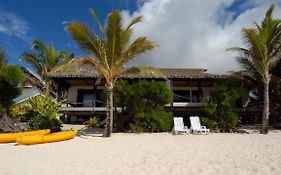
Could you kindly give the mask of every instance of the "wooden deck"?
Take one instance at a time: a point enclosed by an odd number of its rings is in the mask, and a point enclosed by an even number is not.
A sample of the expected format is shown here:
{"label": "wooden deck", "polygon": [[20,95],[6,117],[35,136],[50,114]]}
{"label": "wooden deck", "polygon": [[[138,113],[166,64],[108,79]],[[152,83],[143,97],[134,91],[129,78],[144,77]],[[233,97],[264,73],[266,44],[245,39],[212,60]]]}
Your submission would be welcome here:
{"label": "wooden deck", "polygon": [[[106,112],[106,107],[62,107],[61,110],[63,114],[71,115],[75,116],[73,115],[83,115],[100,114],[105,114]],[[114,108],[114,110],[117,109],[118,112],[121,112],[121,108],[118,107],[118,108]]]}

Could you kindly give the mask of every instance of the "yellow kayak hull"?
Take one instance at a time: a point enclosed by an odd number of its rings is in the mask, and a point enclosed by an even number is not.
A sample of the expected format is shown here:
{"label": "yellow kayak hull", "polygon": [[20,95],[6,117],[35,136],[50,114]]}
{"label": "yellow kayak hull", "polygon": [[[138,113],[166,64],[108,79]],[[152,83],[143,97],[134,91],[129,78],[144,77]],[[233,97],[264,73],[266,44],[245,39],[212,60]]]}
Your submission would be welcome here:
{"label": "yellow kayak hull", "polygon": [[28,136],[18,137],[17,140],[16,140],[19,145],[26,145],[41,144],[46,143],[57,142],[71,139],[75,137],[77,135],[78,131],[65,131],[61,132],[53,133],[45,135],[38,136],[40,135],[34,136]]}
{"label": "yellow kayak hull", "polygon": [[16,140],[18,137],[25,136],[42,135],[44,135],[50,133],[50,129],[46,129],[42,130],[30,131],[25,132],[9,133],[4,133],[0,134],[0,143],[9,143],[16,142]]}

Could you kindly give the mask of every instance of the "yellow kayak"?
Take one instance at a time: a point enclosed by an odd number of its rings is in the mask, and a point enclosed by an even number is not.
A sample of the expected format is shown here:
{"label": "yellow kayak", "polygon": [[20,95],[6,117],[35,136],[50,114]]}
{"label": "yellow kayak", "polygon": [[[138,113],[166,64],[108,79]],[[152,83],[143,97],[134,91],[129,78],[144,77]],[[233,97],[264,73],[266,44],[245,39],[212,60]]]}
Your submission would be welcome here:
{"label": "yellow kayak", "polygon": [[9,133],[4,133],[0,134],[0,143],[9,143],[16,142],[16,140],[18,137],[25,136],[42,135],[44,135],[50,133],[50,129],[46,129],[42,130],[30,131],[25,132]]}
{"label": "yellow kayak", "polygon": [[18,137],[16,141],[17,141],[18,144],[23,145],[28,145],[39,144],[46,143],[57,142],[71,139],[75,137],[77,135],[78,131],[74,130],[76,131],[66,131],[54,133],[49,134],[45,135],[30,136],[26,136]]}

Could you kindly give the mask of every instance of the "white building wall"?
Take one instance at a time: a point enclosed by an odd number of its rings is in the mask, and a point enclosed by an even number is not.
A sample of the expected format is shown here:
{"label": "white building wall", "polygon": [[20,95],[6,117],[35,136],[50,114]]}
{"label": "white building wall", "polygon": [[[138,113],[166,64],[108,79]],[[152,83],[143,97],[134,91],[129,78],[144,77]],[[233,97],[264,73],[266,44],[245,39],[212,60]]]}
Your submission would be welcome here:
{"label": "white building wall", "polygon": [[68,103],[73,103],[73,104],[77,103],[78,88],[79,89],[93,90],[93,86],[71,86],[68,90]]}

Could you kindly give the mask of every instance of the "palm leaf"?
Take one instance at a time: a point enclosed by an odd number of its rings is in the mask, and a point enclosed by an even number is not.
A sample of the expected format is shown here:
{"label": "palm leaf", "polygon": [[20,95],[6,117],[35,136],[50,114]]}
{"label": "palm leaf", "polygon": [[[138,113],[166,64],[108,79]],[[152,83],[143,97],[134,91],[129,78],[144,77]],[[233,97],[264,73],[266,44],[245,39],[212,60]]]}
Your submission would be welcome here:
{"label": "palm leaf", "polygon": [[109,67],[108,65],[107,58],[107,54],[105,49],[105,45],[103,41],[97,38],[95,33],[93,32],[88,28],[82,24],[77,22],[71,22],[66,28],[66,29],[70,34],[73,40],[74,40],[81,50],[83,50],[89,53],[90,54],[94,54],[95,58],[99,59],[101,64],[105,66],[105,67]]}
{"label": "palm leaf", "polygon": [[141,22],[142,18],[141,16],[137,16],[139,17],[134,18],[127,26],[125,30],[129,30],[132,26],[140,22]]}
{"label": "palm leaf", "polygon": [[115,10],[116,11],[113,11],[109,14],[107,19],[106,36],[106,47],[109,67],[112,68],[116,60],[115,59],[121,55],[122,48],[121,47],[121,34],[122,30],[121,21],[121,16],[119,12]]}
{"label": "palm leaf", "polygon": [[154,43],[146,39],[148,38],[145,37],[140,37],[134,41],[124,52],[121,57],[120,61],[116,63],[118,64],[116,65],[120,65],[126,63],[130,60],[140,55],[145,53],[146,51],[154,49],[157,46]]}
{"label": "palm leaf", "polygon": [[94,10],[90,8],[89,11],[90,13],[93,17],[97,23],[100,31],[103,36],[104,36],[104,32],[105,33],[100,21],[97,16]]}
{"label": "palm leaf", "polygon": [[35,70],[37,74],[41,74],[42,70],[42,65],[40,61],[36,55],[35,53],[24,53],[20,56],[20,60],[23,61],[27,62],[29,64],[34,68],[35,68]]}

